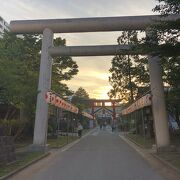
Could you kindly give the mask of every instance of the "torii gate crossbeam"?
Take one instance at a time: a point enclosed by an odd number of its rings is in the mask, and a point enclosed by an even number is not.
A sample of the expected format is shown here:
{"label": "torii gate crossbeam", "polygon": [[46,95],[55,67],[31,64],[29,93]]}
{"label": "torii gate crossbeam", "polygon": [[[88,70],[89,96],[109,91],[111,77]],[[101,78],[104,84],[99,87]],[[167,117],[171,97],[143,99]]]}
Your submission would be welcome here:
{"label": "torii gate crossbeam", "polygon": [[38,33],[42,34],[45,28],[49,28],[50,29],[55,33],[63,33],[84,32],[93,32],[114,31],[139,30],[146,30],[146,28],[160,20],[175,20],[179,18],[180,18],[180,15],[171,15],[167,17],[162,17],[158,15],[145,15],[143,16],[137,16],[105,17],[101,17],[83,18],[61,19],[52,19],[30,20],[21,20],[11,21],[10,26],[10,30],[15,33],[19,34],[26,33]]}
{"label": "torii gate crossbeam", "polygon": [[102,45],[100,46],[67,46],[53,47],[49,48],[49,52],[52,57],[61,56],[82,56],[109,56],[121,54],[122,55],[145,55],[145,53],[139,50],[138,51],[134,49],[133,50],[133,46],[127,45]]}

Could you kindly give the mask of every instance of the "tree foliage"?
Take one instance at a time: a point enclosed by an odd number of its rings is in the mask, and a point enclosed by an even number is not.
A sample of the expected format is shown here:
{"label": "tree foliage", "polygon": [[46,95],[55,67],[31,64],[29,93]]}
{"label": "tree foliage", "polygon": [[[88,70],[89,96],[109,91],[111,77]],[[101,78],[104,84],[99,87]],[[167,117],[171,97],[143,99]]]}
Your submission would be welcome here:
{"label": "tree foliage", "polygon": [[[0,103],[11,104],[22,111],[21,114],[24,120],[27,118],[32,126],[34,120],[36,103],[37,93],[38,80],[39,76],[40,56],[41,44],[41,36],[33,35],[24,35],[20,38],[10,33],[5,33],[2,39],[0,39],[0,93],[1,97],[0,98],[1,102]],[[68,95],[73,93],[70,91],[66,84],[62,83],[63,80],[70,80],[73,76],[77,74],[78,70],[77,64],[69,57],[65,57],[63,58],[60,57],[53,59],[52,87],[52,90],[56,91],[64,96]],[[61,45],[65,46],[65,39],[58,38],[54,40],[56,45]]]}
{"label": "tree foliage", "polygon": [[[151,27],[150,25],[150,30],[155,32],[153,36],[152,35],[150,39],[147,37],[142,40],[141,45],[137,46],[137,50],[140,50],[146,52],[147,54],[152,53],[161,57],[166,57],[179,56],[180,54],[180,50],[179,52],[180,46],[180,18],[176,19],[178,20],[168,21],[161,20],[159,21],[155,21],[155,22]],[[180,10],[180,1],[178,0],[156,0],[159,2],[158,6],[157,4],[153,10],[155,12],[159,12],[161,17],[165,17],[169,15],[179,15]],[[158,43],[156,44],[154,43],[154,39]]]}
{"label": "tree foliage", "polygon": [[88,108],[88,103],[89,105],[88,101],[89,99],[89,95],[86,91],[86,90],[81,87],[78,88],[78,89],[74,94],[72,98],[72,103],[76,105],[81,111],[87,108]]}
{"label": "tree foliage", "polygon": [[38,81],[39,57],[40,59],[39,51],[40,47],[40,43],[36,36],[29,35],[25,35],[23,39],[22,38],[18,38],[14,35],[10,33],[6,33],[3,39],[0,40],[0,86],[5,90],[4,93],[6,94],[7,102],[12,104],[20,109],[25,109],[27,113],[33,109],[34,109],[33,103],[36,98],[37,85]]}
{"label": "tree foliage", "polygon": [[[175,21],[160,21],[157,26],[154,27],[157,29],[158,39],[159,43],[163,46],[159,46],[163,49],[159,49],[161,50],[160,53],[163,54],[163,52],[167,52],[168,48],[173,47],[174,50],[173,54],[175,54],[179,53],[180,44],[179,40],[180,42],[180,18]],[[180,14],[180,1],[178,0],[158,0],[159,4],[157,4],[153,10],[155,12],[161,13],[160,14],[161,16],[176,15]],[[170,54],[170,49],[169,52]],[[171,56],[172,52],[170,55]]]}
{"label": "tree foliage", "polygon": [[[67,81],[73,78],[73,76],[77,74],[78,72],[78,66],[75,61],[72,60],[72,58],[67,56],[68,57],[57,57],[53,59],[52,77],[52,90],[61,95],[62,96],[68,96],[73,94],[73,92],[69,90],[69,89],[66,84],[62,83],[62,81]],[[54,41],[54,45],[57,46],[65,46],[66,44],[66,43],[65,39],[57,38]]]}
{"label": "tree foliage", "polygon": [[158,12],[162,15],[176,14],[180,14],[180,1],[178,0],[156,0],[159,2],[158,6],[157,4],[153,10],[154,11]]}
{"label": "tree foliage", "polygon": [[[114,98],[119,97],[117,98],[123,99],[127,101],[132,101],[134,100],[136,95],[137,95],[139,85],[140,86],[144,86],[148,85],[149,79],[149,77],[147,69],[147,60],[145,57],[141,57],[137,55],[116,55],[112,60],[112,66],[109,71],[110,71],[111,75],[109,78],[109,81],[112,87],[112,88],[108,94],[110,98]],[[120,37],[118,39],[118,44],[124,44],[135,45],[138,43],[137,32],[135,31],[124,31]]]}

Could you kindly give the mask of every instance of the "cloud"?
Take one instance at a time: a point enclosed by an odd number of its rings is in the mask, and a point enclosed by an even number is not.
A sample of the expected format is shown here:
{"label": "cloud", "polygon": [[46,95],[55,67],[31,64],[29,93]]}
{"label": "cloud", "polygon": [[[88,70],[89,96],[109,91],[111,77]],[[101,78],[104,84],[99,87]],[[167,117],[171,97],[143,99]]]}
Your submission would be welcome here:
{"label": "cloud", "polygon": [[29,18],[33,19],[46,18],[61,18],[80,17],[84,17],[107,16],[116,16],[144,14],[152,14],[151,10],[155,5],[156,0],[139,0],[135,2],[135,0],[110,0],[112,1],[106,0],[93,0],[89,1],[83,0],[50,0],[52,1],[46,0],[7,0],[1,2],[0,10],[2,17],[5,13],[8,21],[12,19],[20,19],[18,18],[24,19]]}
{"label": "cloud", "polygon": [[[1,16],[8,21],[18,19],[25,19],[58,18],[72,18],[81,17],[114,16],[128,16],[137,15],[152,14],[151,8],[155,7],[156,0],[137,0],[139,1],[131,0],[89,0],[91,1],[83,0],[6,0],[2,0],[0,8]],[[109,56],[105,57],[90,57],[72,58],[76,60],[79,66],[79,74],[72,80],[67,82],[70,87],[75,91],[80,85],[87,89],[91,96],[92,97],[105,97],[110,87],[108,81],[108,71],[111,65],[111,61],[112,57]],[[116,40],[120,33],[121,32],[99,32],[97,33],[80,33],[64,34],[60,34],[61,37],[66,38],[67,42],[67,45],[94,45],[117,44]]]}

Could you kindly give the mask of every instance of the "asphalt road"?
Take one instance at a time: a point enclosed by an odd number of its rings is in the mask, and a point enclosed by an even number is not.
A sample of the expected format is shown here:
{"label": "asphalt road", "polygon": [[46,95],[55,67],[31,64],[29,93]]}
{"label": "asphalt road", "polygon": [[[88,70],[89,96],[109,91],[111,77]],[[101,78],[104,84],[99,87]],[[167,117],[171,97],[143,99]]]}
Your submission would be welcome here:
{"label": "asphalt road", "polygon": [[[152,167],[131,147],[119,137],[117,133],[112,133],[110,129],[102,130],[101,131],[97,129],[89,135],[84,138],[72,147],[69,149],[61,153],[49,162],[46,162],[46,165],[44,165],[35,171],[32,171],[25,179],[28,180],[164,180],[153,167]],[[18,180],[22,178],[24,179],[24,177],[19,175]]]}

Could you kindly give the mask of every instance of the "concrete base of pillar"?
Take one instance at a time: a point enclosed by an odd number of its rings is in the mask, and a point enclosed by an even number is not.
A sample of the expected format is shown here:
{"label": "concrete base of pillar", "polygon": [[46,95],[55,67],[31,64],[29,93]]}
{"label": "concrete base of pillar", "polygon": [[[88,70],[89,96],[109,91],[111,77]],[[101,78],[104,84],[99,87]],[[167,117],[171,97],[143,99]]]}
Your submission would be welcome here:
{"label": "concrete base of pillar", "polygon": [[158,147],[154,144],[153,146],[152,144],[152,150],[157,153],[170,152],[176,152],[177,150],[176,146],[174,145],[169,145],[171,146],[156,148]]}
{"label": "concrete base of pillar", "polygon": [[49,149],[48,145],[43,146],[39,145],[35,145],[34,144],[30,145],[27,149],[27,151],[32,152],[45,152],[49,151]]}

